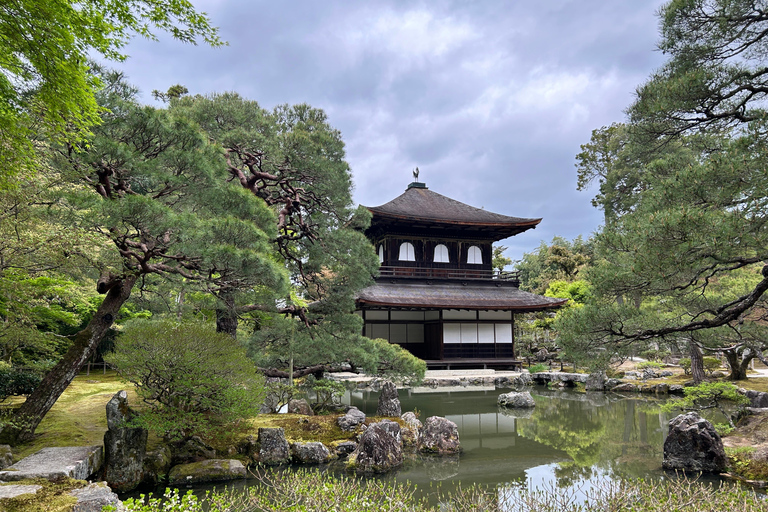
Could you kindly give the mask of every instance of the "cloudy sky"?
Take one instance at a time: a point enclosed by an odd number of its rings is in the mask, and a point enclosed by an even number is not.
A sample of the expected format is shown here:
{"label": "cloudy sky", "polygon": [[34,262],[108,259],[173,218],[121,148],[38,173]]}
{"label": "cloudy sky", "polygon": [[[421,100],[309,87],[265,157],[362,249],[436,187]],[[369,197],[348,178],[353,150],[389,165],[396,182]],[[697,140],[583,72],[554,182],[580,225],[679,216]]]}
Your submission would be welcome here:
{"label": "cloudy sky", "polygon": [[659,0],[417,1],[377,0],[362,2],[331,0],[320,1],[192,0],[197,9],[207,12],[229,46],[217,49],[181,44],[163,36],[158,43],[136,38],[127,49],[130,59],[118,66],[141,91],[145,102],[152,102],[150,91],[181,83],[194,94],[234,91],[269,108],[285,103],[307,103],[326,110],[332,125],[342,131],[355,181],[354,200],[369,207],[383,204],[403,192],[418,165],[421,179],[432,190],[477,207],[512,216],[544,218],[538,228],[502,242],[515,260],[556,234],[571,239],[581,234],[587,238],[600,224],[602,215],[589,204],[594,193],[576,191],[575,155],[594,129],[621,120],[637,86],[664,61],[657,49]]}

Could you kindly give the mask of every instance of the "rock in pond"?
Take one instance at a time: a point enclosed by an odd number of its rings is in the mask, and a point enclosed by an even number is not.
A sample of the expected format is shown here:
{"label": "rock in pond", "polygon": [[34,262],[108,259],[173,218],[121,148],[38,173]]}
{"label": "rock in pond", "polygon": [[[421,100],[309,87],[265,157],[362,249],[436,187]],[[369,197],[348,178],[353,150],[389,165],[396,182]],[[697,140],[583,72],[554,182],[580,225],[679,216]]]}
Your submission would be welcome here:
{"label": "rock in pond", "polygon": [[108,483],[110,487],[119,492],[125,492],[133,490],[140,485],[144,477],[144,463],[148,434],[147,430],[140,428],[115,428],[107,431],[104,436],[104,450],[105,454],[104,471],[104,478]]}
{"label": "rock in pond", "polygon": [[390,471],[402,465],[403,459],[401,442],[398,441],[393,433],[395,429],[391,424],[397,425],[399,437],[399,424],[388,421],[372,424],[361,434],[357,449],[348,457],[347,467],[359,473],[382,473]]}
{"label": "rock in pond", "polygon": [[286,463],[290,461],[290,448],[285,436],[283,427],[273,428],[265,428],[263,427],[258,429],[258,442],[259,446],[258,457],[258,461],[263,464],[270,465],[276,465]]}
{"label": "rock in pond", "polygon": [[603,391],[605,388],[606,380],[606,376],[604,372],[597,372],[589,375],[585,383],[585,387],[586,391]]}
{"label": "rock in pond", "polygon": [[342,430],[347,431],[354,431],[360,424],[364,423],[367,415],[355,407],[351,407],[344,415],[338,418],[337,423]]}
{"label": "rock in pond", "polygon": [[232,480],[246,477],[246,468],[239,460],[231,459],[212,459],[198,462],[177,465],[170,469],[169,476],[169,485],[179,485],[209,482],[215,482]]}
{"label": "rock in pond", "polygon": [[291,399],[289,402],[287,407],[288,413],[295,414],[305,415],[310,416],[314,416],[314,413],[312,409],[306,399]]}
{"label": "rock in pond", "polygon": [[744,394],[750,399],[750,406],[754,408],[764,408],[768,407],[768,393],[751,390],[746,390]]}
{"label": "rock in pond", "polygon": [[382,383],[380,395],[378,399],[377,416],[399,417],[402,413],[399,399],[397,389],[393,382],[387,380]]}
{"label": "rock in pond", "polygon": [[405,425],[401,430],[401,434],[404,446],[411,447],[418,446],[421,436],[423,425],[413,412],[407,412],[400,416]]}
{"label": "rock in pond", "polygon": [[328,462],[332,459],[331,454],[327,447],[322,442],[310,442],[304,443],[299,442],[291,444],[291,451],[294,461],[303,464],[319,464]]}
{"label": "rock in pond", "polygon": [[337,457],[346,457],[355,451],[358,445],[355,441],[348,440],[346,441],[342,441],[335,444],[334,449]]}
{"label": "rock in pond", "polygon": [[85,487],[71,491],[70,495],[74,496],[78,501],[72,508],[72,512],[101,512],[105,506],[110,506],[115,507],[116,512],[124,511],[125,509],[117,494],[107,485],[107,482],[91,483]]}
{"label": "rock in pond", "polygon": [[669,432],[664,444],[664,455],[662,465],[664,469],[716,473],[725,472],[727,465],[727,461],[722,441],[710,422],[702,418],[694,411],[674,417],[669,423]]}
{"label": "rock in pond", "polygon": [[535,402],[530,393],[526,391],[524,392],[512,392],[499,395],[497,401],[498,404],[505,407],[516,408],[531,408],[536,406]]}
{"label": "rock in pond", "polygon": [[442,417],[437,416],[433,416],[426,419],[419,445],[419,451],[426,453],[440,454],[443,455],[460,453],[461,450],[457,425],[453,422]]}
{"label": "rock in pond", "polygon": [[121,390],[114,395],[108,402],[106,405],[106,413],[108,429],[113,430],[119,428],[125,427],[125,424],[136,416],[136,413],[129,407],[127,399],[127,393],[125,390]]}

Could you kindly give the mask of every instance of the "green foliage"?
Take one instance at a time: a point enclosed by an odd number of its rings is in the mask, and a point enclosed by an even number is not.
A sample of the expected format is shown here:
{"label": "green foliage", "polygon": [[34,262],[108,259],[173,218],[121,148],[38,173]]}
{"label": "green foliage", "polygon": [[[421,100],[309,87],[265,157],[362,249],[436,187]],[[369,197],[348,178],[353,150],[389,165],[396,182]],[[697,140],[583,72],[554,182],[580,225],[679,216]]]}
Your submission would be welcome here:
{"label": "green foliage", "polygon": [[670,355],[670,350],[664,350],[655,348],[651,348],[640,353],[641,357],[651,361],[655,361],[660,362],[666,357]]}
{"label": "green foliage", "polygon": [[300,385],[300,388],[305,391],[312,400],[311,406],[315,412],[322,412],[331,410],[334,406],[339,404],[341,398],[345,392],[346,388],[343,383],[328,379],[317,379],[313,376],[309,374]]}
{"label": "green foliage", "polygon": [[87,59],[98,56],[113,60],[122,60],[127,57],[121,52],[133,33],[154,39],[153,29],[159,29],[182,41],[194,43],[199,37],[215,47],[222,44],[206,16],[195,11],[188,0],[173,1],[131,0],[124,2],[53,0],[42,2],[34,0],[20,0],[4,4],[0,13],[0,141],[4,149],[0,158],[0,185],[7,185],[6,178],[32,163],[34,130],[40,131],[50,140],[83,141],[89,134],[89,129],[98,124],[101,110],[94,97],[101,83],[97,75],[92,73]]}
{"label": "green foliage", "polygon": [[570,299],[568,303],[566,303],[566,307],[581,307],[591,299],[591,293],[589,284],[583,280],[578,280],[569,282],[558,280],[550,281],[544,295],[550,297]]}
{"label": "green foliage", "polygon": [[515,269],[520,272],[520,285],[521,289],[538,293],[544,293],[551,281],[556,280],[570,282],[581,277],[579,273],[590,265],[592,260],[592,250],[591,241],[585,241],[579,236],[571,242],[561,237],[554,237],[549,245],[542,241],[539,247],[532,253],[525,253],[520,261],[515,262]]}
{"label": "green foliage", "polygon": [[748,398],[738,392],[738,388],[734,384],[725,382],[702,382],[700,385],[684,387],[684,398],[668,402],[662,406],[662,410],[666,411],[683,410],[690,410],[697,411],[714,408],[718,410],[725,416],[731,429],[735,427],[730,414],[725,408],[724,402],[730,402],[740,407],[744,407],[750,403]]}
{"label": "green foliage", "polygon": [[731,471],[736,474],[744,478],[751,480],[759,480],[763,481],[768,480],[768,461],[760,457],[756,457],[756,450],[752,447],[726,447],[725,449]]}
{"label": "green foliage", "polygon": [[271,413],[277,413],[293,399],[298,394],[299,390],[295,385],[291,385],[288,380],[282,379],[268,378],[265,384],[265,396],[264,403],[269,409]]}
{"label": "green foliage", "polygon": [[718,370],[722,366],[722,362],[718,358],[712,357],[703,357],[703,365],[705,370],[708,375],[711,375],[714,371]]}
{"label": "green foliage", "polygon": [[512,259],[504,256],[504,251],[508,248],[504,246],[495,245],[493,246],[492,265],[493,269],[499,272],[503,272],[507,266],[511,265],[514,263]]}
{"label": "green foliage", "polygon": [[6,363],[0,362],[0,403],[10,396],[27,395],[31,394],[43,378],[38,373],[31,371],[12,367]]}
{"label": "green foliage", "polygon": [[724,423],[716,423],[718,424],[714,424],[715,429],[718,434],[722,437],[727,435],[733,432],[735,429],[728,424]]}
{"label": "green foliage", "polygon": [[681,358],[678,364],[679,364],[684,371],[685,376],[686,375],[690,375],[691,371],[691,359],[689,358]]}
{"label": "green foliage", "polygon": [[179,323],[168,320],[137,320],[126,325],[124,333],[119,336],[114,353],[106,355],[105,359],[116,368],[121,376],[135,385],[138,394],[147,407],[134,423],[169,437],[182,437],[194,433],[206,435],[217,429],[230,428],[241,420],[257,414],[263,398],[263,379],[245,356],[245,350],[230,336],[214,332],[213,326],[191,321]]}
{"label": "green foliage", "polygon": [[[565,316],[559,328],[564,346],[569,353],[581,352],[585,359],[603,352],[619,356],[650,341],[685,347],[690,340],[706,348],[719,349],[735,346],[742,359],[766,348],[765,327],[755,323],[752,310],[765,308],[764,292],[768,289],[767,253],[768,233],[764,228],[764,206],[768,200],[768,176],[764,171],[768,157],[764,67],[768,24],[762,16],[751,16],[756,4],[746,0],[678,0],[669,2],[660,10],[662,38],[660,44],[670,60],[638,89],[637,101],[628,109],[628,123],[597,129],[578,158],[580,188],[597,178],[601,190],[593,201],[606,215],[606,225],[595,238],[596,265],[587,273],[596,298],[595,303]],[[735,355],[728,360],[733,372],[740,363]],[[623,305],[632,301],[636,312]]]}
{"label": "green foliage", "polygon": [[663,365],[657,362],[653,361],[645,361],[638,364],[637,365],[637,370],[652,369],[660,369],[664,366]]}
{"label": "green foliage", "polygon": [[532,373],[550,371],[550,367],[548,365],[541,363],[536,363],[528,368],[529,372]]}
{"label": "green foliage", "polygon": [[324,472],[299,470],[293,471],[262,473],[256,476],[262,484],[239,491],[232,489],[210,492],[202,499],[189,494],[181,498],[176,490],[166,490],[167,509],[161,499],[143,497],[139,500],[132,499],[126,503],[128,512],[223,512],[233,510],[256,510],[266,512],[323,512],[330,510],[341,512],[436,512],[444,509],[447,503],[453,512],[499,512],[503,510],[526,510],[546,512],[594,512],[610,510],[620,512],[667,512],[675,510],[695,510],[705,512],[719,512],[725,510],[738,510],[742,512],[756,512],[764,510],[765,503],[760,495],[729,482],[716,485],[682,478],[653,481],[644,480],[596,481],[575,489],[550,487],[531,488],[515,483],[492,489],[479,485],[462,486],[449,493],[438,487],[435,491],[438,505],[430,506],[424,498],[419,498],[414,484],[376,479],[363,480]]}

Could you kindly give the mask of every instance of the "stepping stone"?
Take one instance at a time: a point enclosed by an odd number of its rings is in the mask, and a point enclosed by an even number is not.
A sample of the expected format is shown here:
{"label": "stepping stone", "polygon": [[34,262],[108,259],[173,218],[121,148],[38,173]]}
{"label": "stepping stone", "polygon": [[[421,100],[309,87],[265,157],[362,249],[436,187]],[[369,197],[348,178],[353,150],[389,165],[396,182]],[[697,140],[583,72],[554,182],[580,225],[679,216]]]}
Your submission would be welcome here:
{"label": "stepping stone", "polygon": [[14,481],[38,478],[50,479],[65,477],[84,480],[100,469],[103,462],[103,450],[102,445],[97,446],[77,447],[53,447],[45,448],[30,456],[25,458],[0,472],[0,481]]}
{"label": "stepping stone", "polygon": [[0,499],[7,498],[13,498],[25,494],[34,494],[43,487],[40,485],[0,485]]}

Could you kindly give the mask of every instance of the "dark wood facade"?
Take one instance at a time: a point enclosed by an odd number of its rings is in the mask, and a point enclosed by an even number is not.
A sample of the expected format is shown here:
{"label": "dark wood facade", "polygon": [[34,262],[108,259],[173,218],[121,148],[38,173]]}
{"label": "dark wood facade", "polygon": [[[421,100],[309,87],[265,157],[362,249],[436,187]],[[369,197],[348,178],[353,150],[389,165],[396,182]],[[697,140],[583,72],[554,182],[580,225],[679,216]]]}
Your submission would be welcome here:
{"label": "dark wood facade", "polygon": [[364,335],[374,338],[383,338],[399,344],[417,356],[430,362],[477,360],[514,360],[514,313],[557,308],[566,301],[520,291],[516,274],[494,272],[492,266],[492,243],[535,227],[541,220],[505,216],[469,206],[431,191],[423,183],[412,183],[404,194],[382,206],[369,208],[373,216],[371,225],[366,233],[379,254],[381,266],[376,284],[360,292],[357,298],[358,313],[364,319]]}

